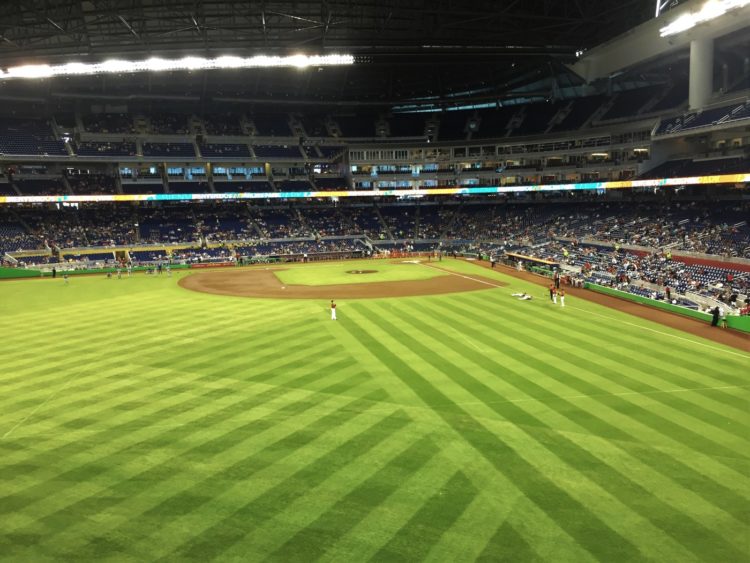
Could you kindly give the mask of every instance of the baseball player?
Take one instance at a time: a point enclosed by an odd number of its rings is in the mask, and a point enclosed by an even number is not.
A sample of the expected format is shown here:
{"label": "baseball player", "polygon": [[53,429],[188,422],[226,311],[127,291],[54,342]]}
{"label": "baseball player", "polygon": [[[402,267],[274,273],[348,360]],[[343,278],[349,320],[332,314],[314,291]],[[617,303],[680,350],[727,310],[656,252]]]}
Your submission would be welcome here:
{"label": "baseball player", "polygon": [[330,307],[331,309],[331,319],[333,320],[337,320],[336,313],[336,304],[334,300],[332,298]]}
{"label": "baseball player", "polygon": [[565,292],[564,288],[561,288],[559,292],[559,296],[561,307],[564,307],[565,305]]}

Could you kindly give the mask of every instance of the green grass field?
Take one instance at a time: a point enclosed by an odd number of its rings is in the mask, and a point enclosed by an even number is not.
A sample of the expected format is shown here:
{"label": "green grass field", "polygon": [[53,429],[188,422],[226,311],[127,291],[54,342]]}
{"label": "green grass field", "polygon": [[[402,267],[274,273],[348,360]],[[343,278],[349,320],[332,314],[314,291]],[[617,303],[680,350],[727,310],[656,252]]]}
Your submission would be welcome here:
{"label": "green grass field", "polygon": [[[85,560],[134,561],[539,561],[747,561],[750,550],[748,458],[748,396],[750,355],[663,326],[569,297],[565,310],[546,301],[543,289],[470,264],[443,260],[443,266],[508,282],[508,287],[444,296],[339,302],[339,321],[330,321],[325,301],[278,301],[217,296],[182,290],[176,283],[181,275],[125,279],[75,278],[65,287],[60,279],[0,282],[0,327],[3,337],[0,395],[0,558],[10,561]],[[521,303],[508,295],[517,289],[533,292],[539,299]]]}

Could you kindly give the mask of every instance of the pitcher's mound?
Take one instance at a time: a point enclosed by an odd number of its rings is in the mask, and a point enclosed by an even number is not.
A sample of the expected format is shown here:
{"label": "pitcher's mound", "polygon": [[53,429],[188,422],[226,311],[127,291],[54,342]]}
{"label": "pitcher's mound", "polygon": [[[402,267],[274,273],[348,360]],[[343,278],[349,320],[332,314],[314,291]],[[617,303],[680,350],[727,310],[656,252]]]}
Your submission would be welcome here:
{"label": "pitcher's mound", "polygon": [[223,295],[267,298],[296,299],[340,299],[377,298],[432,295],[492,289],[506,285],[501,282],[484,278],[480,276],[460,276],[448,274],[424,280],[363,283],[313,286],[297,285],[283,285],[271,270],[239,269],[230,271],[203,272],[184,277],[179,281],[179,285],[190,290]]}

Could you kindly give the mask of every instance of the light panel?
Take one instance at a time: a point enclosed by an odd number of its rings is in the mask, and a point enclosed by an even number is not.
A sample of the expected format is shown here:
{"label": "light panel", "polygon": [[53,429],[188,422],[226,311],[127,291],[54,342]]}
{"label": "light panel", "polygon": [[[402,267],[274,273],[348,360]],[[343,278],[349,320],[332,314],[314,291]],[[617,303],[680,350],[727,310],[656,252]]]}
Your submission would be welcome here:
{"label": "light panel", "polygon": [[130,61],[114,59],[96,63],[73,62],[59,65],[50,65],[42,64],[11,67],[4,70],[0,69],[0,80],[19,79],[38,79],[62,76],[111,74],[147,72],[184,71],[223,69],[238,69],[292,67],[302,69],[310,67],[350,65],[354,63],[354,56],[345,54],[317,55],[296,54],[288,56],[268,56],[262,55],[250,57],[224,56],[213,58],[207,58],[190,56],[179,59],[166,59],[155,57],[139,61]]}
{"label": "light panel", "polygon": [[707,0],[697,12],[690,12],[682,15],[664,27],[660,28],[660,36],[665,37],[685,31],[694,27],[699,24],[715,19],[731,11],[745,6],[750,5],[750,0]]}

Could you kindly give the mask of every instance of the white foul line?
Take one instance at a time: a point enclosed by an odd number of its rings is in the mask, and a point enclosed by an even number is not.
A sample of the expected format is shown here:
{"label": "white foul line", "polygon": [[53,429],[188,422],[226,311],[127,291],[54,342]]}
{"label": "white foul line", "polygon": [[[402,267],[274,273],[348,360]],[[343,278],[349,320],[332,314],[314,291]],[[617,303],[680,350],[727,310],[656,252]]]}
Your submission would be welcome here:
{"label": "white foul line", "polygon": [[[634,323],[627,321],[573,306],[571,308],[611,320],[617,321],[618,323],[625,324],[645,330],[685,341],[690,343],[708,348],[712,350],[734,355],[750,360],[750,356],[742,353],[717,347],[680,336],[644,326],[640,324]],[[494,287],[498,288],[502,288],[503,286],[461,274],[442,268],[435,267],[429,264],[421,263],[421,265],[444,272],[448,274],[456,276]]]}
{"label": "white foul line", "polygon": [[429,264],[421,263],[421,265],[443,272],[466,279],[494,287],[499,288],[505,287],[501,285],[496,284],[475,278],[465,275],[460,274],[446,269],[433,266]]}
{"label": "white foul line", "polygon": [[29,419],[36,413],[46,404],[53,398],[66,388],[69,384],[75,378],[71,377],[60,388],[53,392],[42,402],[37,405],[30,413],[20,420],[9,430],[2,435],[3,439],[7,437],[16,429],[24,423]]}

